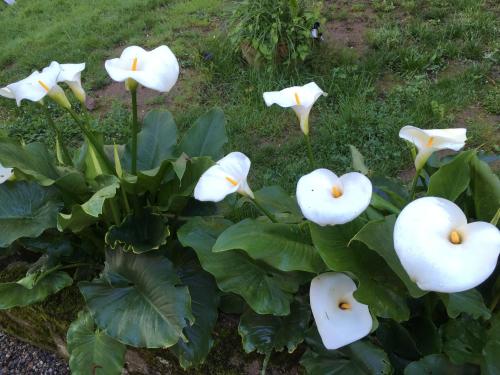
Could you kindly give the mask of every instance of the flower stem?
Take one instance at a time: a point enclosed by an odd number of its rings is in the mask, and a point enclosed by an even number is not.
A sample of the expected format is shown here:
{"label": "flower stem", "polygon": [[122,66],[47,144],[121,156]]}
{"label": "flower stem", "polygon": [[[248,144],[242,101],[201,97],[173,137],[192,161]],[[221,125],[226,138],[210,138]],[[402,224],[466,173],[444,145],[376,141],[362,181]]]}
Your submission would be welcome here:
{"label": "flower stem", "polygon": [[267,353],[264,359],[262,367],[260,374],[261,375],[265,375],[266,373],[267,368],[271,355],[272,352],[268,352],[270,353]]}
{"label": "flower stem", "polygon": [[138,130],[137,107],[137,92],[136,88],[131,90],[132,110],[132,135],[131,133],[132,141],[132,160],[131,171],[134,176],[137,172],[137,138]]}
{"label": "flower stem", "polygon": [[67,110],[87,138],[89,142],[93,145],[95,150],[99,155],[105,164],[108,169],[107,173],[113,173],[113,168],[109,160],[102,147],[99,147],[97,140],[90,130],[86,128],[85,124],[82,121],[76,113],[71,109],[67,109]]}
{"label": "flower stem", "polygon": [[499,208],[493,218],[490,223],[496,226],[497,226],[498,222],[500,219],[500,208]]}
{"label": "flower stem", "polygon": [[308,157],[311,171],[315,169],[314,165],[315,165],[313,156],[312,149],[311,145],[310,136],[305,134],[305,140],[307,145],[308,153]]}
{"label": "flower stem", "polygon": [[416,169],[416,173],[413,179],[410,191],[410,197],[409,195],[410,201],[413,201],[415,197],[417,185],[419,178],[421,170],[422,169],[418,169],[417,171]]}
{"label": "flower stem", "polygon": [[277,221],[273,214],[271,213],[266,209],[254,198],[251,199],[254,205],[266,216],[274,223],[277,223]]}
{"label": "flower stem", "polygon": [[50,114],[48,107],[47,107],[42,104],[42,107],[46,116],[49,126],[51,127],[55,134],[57,142],[61,148],[63,155],[62,154],[63,160],[63,164],[72,166],[73,164],[72,160],[68,151],[63,141],[62,136],[59,130],[56,126]]}

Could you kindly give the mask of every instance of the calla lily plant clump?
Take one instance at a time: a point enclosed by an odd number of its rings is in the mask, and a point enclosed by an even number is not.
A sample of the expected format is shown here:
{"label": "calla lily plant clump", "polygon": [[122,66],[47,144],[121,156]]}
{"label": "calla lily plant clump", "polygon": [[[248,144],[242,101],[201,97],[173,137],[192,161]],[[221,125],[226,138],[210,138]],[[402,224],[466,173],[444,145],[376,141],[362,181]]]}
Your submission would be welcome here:
{"label": "calla lily plant clump", "polygon": [[[301,362],[308,374],[475,373],[498,374],[500,350],[500,283],[496,269],[500,248],[499,215],[500,181],[476,149],[460,151],[466,145],[466,129],[424,130],[410,125],[402,128],[399,136],[408,142],[415,158],[415,177],[409,186],[369,171],[356,147],[352,147],[353,171],[344,174],[316,165],[311,145],[310,114],[315,102],[326,95],[314,82],[263,94],[264,103],[293,109],[305,139],[304,154],[310,161],[292,196],[276,185],[253,190],[248,181],[252,162],[243,152],[228,150],[223,111],[214,108],[202,116],[180,137],[171,113],[163,110],[150,111],[140,122],[137,115],[137,89],[139,85],[161,92],[169,92],[179,77],[179,62],[166,45],[150,51],[134,46],[125,48],[120,57],[106,61],[105,68],[113,80],[123,82],[132,99],[131,134],[127,145],[104,145],[102,135],[90,128],[90,114],[85,112],[86,95],[80,79],[86,64],[60,64],[56,62],[24,79],[1,88],[0,95],[21,105],[25,99],[46,108],[47,121],[57,142],[54,153],[42,143],[25,144],[9,137],[0,137],[0,245],[3,255],[30,260],[24,277],[0,284],[0,309],[34,304],[72,285],[77,286],[86,303],[66,334],[72,373],[121,374],[127,347],[170,349],[185,369],[202,365],[214,343],[214,328],[220,312],[241,314],[238,331],[245,351],[263,353],[263,374],[273,352],[303,350]],[[52,100],[71,114],[84,142],[77,150],[68,150],[46,104]],[[67,96],[66,85],[84,110],[76,111]],[[442,157],[443,149],[456,151]]]}

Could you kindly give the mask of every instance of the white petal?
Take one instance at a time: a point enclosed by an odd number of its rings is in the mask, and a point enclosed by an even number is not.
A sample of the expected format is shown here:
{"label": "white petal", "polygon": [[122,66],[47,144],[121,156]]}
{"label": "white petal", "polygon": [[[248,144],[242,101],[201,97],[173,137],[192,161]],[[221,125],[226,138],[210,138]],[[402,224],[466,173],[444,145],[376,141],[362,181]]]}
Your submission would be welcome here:
{"label": "white petal", "polygon": [[[450,293],[463,291],[475,287],[484,281],[494,270],[500,250],[500,233],[497,228],[490,224],[480,222],[468,224],[466,217],[459,207],[452,202],[442,198],[432,197],[424,197],[414,201],[404,208],[397,220],[394,230],[394,246],[397,254],[404,268],[410,277],[421,289],[425,290]],[[449,240],[451,232],[456,230],[460,235],[462,240],[461,244],[454,244]]]}
{"label": "white petal", "polygon": [[[354,342],[364,337],[370,333],[372,326],[372,319],[367,305],[362,304],[356,301],[353,296],[353,292],[357,289],[355,284],[346,274],[330,272],[315,277],[311,282],[310,291],[310,304],[317,327],[325,347],[331,350],[336,349]],[[341,309],[339,305],[342,303],[349,303],[350,309]]]}
{"label": "white petal", "polygon": [[10,99],[14,99],[15,97],[14,93],[7,87],[3,87],[5,88],[0,88],[0,96]]}
{"label": "white petal", "polygon": [[240,183],[241,182],[246,180],[251,166],[251,162],[249,158],[244,154],[240,152],[231,152],[217,162],[229,176]]}
{"label": "white petal", "polygon": [[[148,52],[140,47],[132,46],[124,50],[120,58],[105,61],[105,67],[108,73],[113,80],[121,82],[129,78],[133,79],[145,87],[162,92],[168,92],[176,83],[179,73],[179,65],[175,56],[167,46],[161,46],[152,51]],[[137,63],[136,70],[132,70],[133,62],[137,57]]]}
{"label": "white petal", "polygon": [[81,73],[85,68],[85,62],[80,64],[60,64],[61,70],[57,78],[57,82],[64,82],[68,83],[73,82],[77,83],[81,85]]}
{"label": "white petal", "polygon": [[229,177],[227,173],[220,165],[214,165],[204,172],[197,184],[194,191],[194,198],[200,201],[207,201],[218,202],[223,200],[228,195],[237,191],[240,184],[234,185],[226,178]]}
{"label": "white petal", "polygon": [[[365,176],[356,172],[352,172],[344,175],[339,178],[332,172],[326,169],[318,169],[304,176],[298,181],[296,194],[298,203],[304,216],[309,220],[321,226],[330,225],[343,224],[353,220],[361,214],[368,206],[370,202],[372,193],[372,185],[369,179]],[[339,197],[335,198],[332,194],[332,188],[335,186],[340,189],[343,194]]]}
{"label": "white petal", "polygon": [[13,174],[13,169],[11,168],[7,168],[3,167],[0,163],[0,184],[2,184],[10,178]]}
{"label": "white petal", "polygon": [[433,148],[440,150],[445,149],[449,149],[457,151],[463,148],[465,144],[466,140],[466,128],[453,128],[451,129],[436,129],[426,130],[427,135],[433,138]]}
{"label": "white petal", "polygon": [[425,148],[430,138],[425,131],[419,128],[412,126],[405,126],[399,130],[399,137],[408,141],[414,144],[419,150]]}
{"label": "white petal", "polygon": [[310,108],[321,95],[328,95],[322,91],[316,83],[312,82],[302,86],[295,86],[284,89],[280,91],[268,92],[264,92],[263,95],[264,100],[267,106],[271,106],[272,104],[276,104],[282,107],[286,107],[301,106]]}

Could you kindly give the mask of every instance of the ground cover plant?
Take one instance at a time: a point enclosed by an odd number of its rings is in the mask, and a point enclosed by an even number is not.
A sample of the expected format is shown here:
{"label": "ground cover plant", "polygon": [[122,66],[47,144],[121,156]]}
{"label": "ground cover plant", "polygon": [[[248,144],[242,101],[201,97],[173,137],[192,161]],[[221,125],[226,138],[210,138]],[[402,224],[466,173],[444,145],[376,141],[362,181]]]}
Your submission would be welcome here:
{"label": "ground cover plant", "polygon": [[[237,56],[222,53],[225,41],[216,39],[195,66],[209,77],[200,100],[183,104],[180,130],[167,110],[154,110],[140,116],[141,85],[172,96],[179,71],[177,60],[164,45],[151,53],[134,46],[111,54],[105,70],[131,100],[131,115],[120,105],[103,127],[86,108],[87,99],[80,82],[83,66],[53,63],[21,84],[5,86],[1,93],[12,99],[43,100],[20,121],[11,119],[21,111],[5,103],[8,135],[0,138],[2,229],[0,236],[5,255],[19,254],[32,265],[22,277],[0,286],[3,309],[34,303],[70,285],[77,283],[87,305],[71,326],[67,336],[72,372],[120,373],[126,347],[170,348],[184,368],[200,365],[213,344],[212,331],[220,310],[241,313],[239,331],[245,351],[263,353],[263,373],[274,351],[305,349],[301,362],[307,373],[322,374],[343,370],[347,373],[498,372],[498,276],[494,274],[499,250],[498,216],[500,184],[487,162],[495,161],[496,141],[484,127],[427,130],[405,125],[412,123],[425,128],[442,128],[454,123],[453,112],[480,99],[483,109],[495,113],[495,64],[495,42],[481,25],[491,22],[491,4],[462,2],[451,9],[447,2],[428,1],[421,16],[415,3],[375,2],[370,6],[387,22],[395,10],[405,11],[411,22],[391,26],[389,22],[370,32],[370,50],[358,64],[345,50],[323,51],[293,72],[278,66],[263,72],[242,68]],[[427,38],[441,42],[446,54],[424,57],[429,45],[414,26],[441,16],[447,27],[433,27]],[[22,142],[29,132],[19,126],[32,120],[47,128],[41,138],[55,150],[39,142]],[[400,81],[381,98],[376,84],[388,68]],[[405,160],[415,165],[406,184],[384,175],[404,166]],[[468,59],[458,72],[445,72],[450,59]],[[423,61],[409,60],[411,48],[416,48]],[[217,103],[225,109],[214,108],[204,113],[199,109]],[[482,42],[480,50],[471,49],[470,40]],[[282,136],[286,126],[287,142],[271,144]],[[327,66],[317,59],[331,57],[333,66]],[[383,45],[388,38],[397,38],[394,44]],[[457,50],[448,49],[451,37]],[[59,89],[58,81],[73,91]]]}

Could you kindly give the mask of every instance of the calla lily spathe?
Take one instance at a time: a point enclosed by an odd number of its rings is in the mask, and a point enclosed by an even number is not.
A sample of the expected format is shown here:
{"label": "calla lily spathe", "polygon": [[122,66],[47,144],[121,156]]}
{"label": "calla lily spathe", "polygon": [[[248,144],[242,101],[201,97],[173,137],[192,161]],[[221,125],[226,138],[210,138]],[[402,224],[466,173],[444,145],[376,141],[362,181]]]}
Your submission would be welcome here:
{"label": "calla lily spathe", "polygon": [[15,99],[15,95],[14,94],[8,87],[3,87],[5,88],[0,88],[0,96],[10,99]]}
{"label": "calla lily spathe", "polygon": [[313,105],[321,95],[325,96],[327,95],[316,83],[312,82],[302,86],[296,86],[287,88],[280,91],[268,92],[264,92],[263,97],[267,107],[276,104],[282,107],[289,108],[291,107],[295,112],[300,122],[301,129],[305,135],[309,135],[309,115]]}
{"label": "calla lily spathe", "polygon": [[85,68],[85,62],[80,64],[60,64],[60,72],[57,79],[57,82],[63,82],[67,84],[70,88],[76,97],[81,103],[85,103],[86,98],[86,94],[82,86],[81,81],[81,73]]}
{"label": "calla lily spathe", "polygon": [[473,288],[487,279],[495,269],[500,250],[500,232],[494,225],[484,222],[476,222],[468,224],[466,216],[456,204],[446,199],[435,197],[423,197],[412,202],[404,208],[397,219],[394,230],[394,247],[402,265],[410,277],[422,290],[449,293],[459,292]]}
{"label": "calla lily spathe", "polygon": [[399,133],[400,138],[404,139],[414,144],[418,148],[418,153],[414,163],[417,170],[421,170],[430,156],[436,151],[446,149],[457,151],[464,147],[466,139],[466,128],[438,129],[432,129],[428,130],[422,129],[412,126],[404,126]]}
{"label": "calla lily spathe", "polygon": [[370,203],[372,194],[372,185],[369,179],[362,174],[355,172],[348,173],[340,177],[329,170],[321,168],[301,177],[297,185],[296,194],[298,203],[304,216],[309,220],[321,226],[343,224],[352,221],[357,217],[367,208]]}
{"label": "calla lily spathe", "polygon": [[232,193],[237,192],[245,196],[249,196],[253,199],[254,195],[247,182],[247,178],[251,164],[250,160],[247,156],[240,152],[231,152],[203,173],[195,188],[194,193],[195,200],[204,201],[208,201],[217,202],[221,201],[228,195]]}
{"label": "calla lily spathe", "polygon": [[54,61],[47,67],[42,70],[42,72],[36,71],[26,78],[17,82],[13,83],[2,89],[2,95],[16,100],[17,105],[20,106],[22,100],[26,99],[32,101],[37,102],[41,100],[47,95],[65,108],[71,108],[71,106],[61,87],[57,85],[57,79],[61,70],[60,65]]}
{"label": "calla lily spathe", "polygon": [[105,68],[112,79],[119,82],[127,82],[131,80],[151,89],[161,92],[168,92],[175,84],[178,78],[179,72],[179,65],[175,56],[167,46],[163,45],[151,51],[147,51],[140,47],[136,46],[131,46],[124,49],[120,57],[105,61]]}
{"label": "calla lily spathe", "polygon": [[368,306],[360,303],[353,297],[353,292],[357,289],[355,283],[349,277],[342,273],[328,272],[315,277],[311,282],[310,289],[310,303],[314,318],[320,335],[324,345],[327,349],[334,350],[354,342],[364,337],[369,334],[372,328],[372,318],[369,311]]}
{"label": "calla lily spathe", "polygon": [[13,169],[11,168],[7,168],[3,167],[0,163],[0,184],[2,184],[10,178],[13,174]]}

